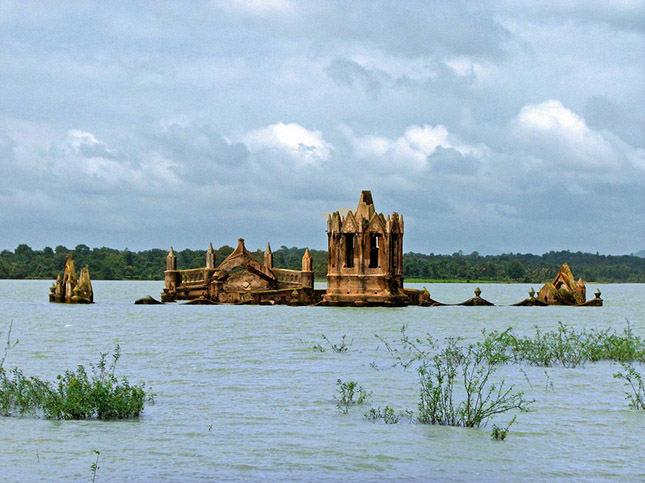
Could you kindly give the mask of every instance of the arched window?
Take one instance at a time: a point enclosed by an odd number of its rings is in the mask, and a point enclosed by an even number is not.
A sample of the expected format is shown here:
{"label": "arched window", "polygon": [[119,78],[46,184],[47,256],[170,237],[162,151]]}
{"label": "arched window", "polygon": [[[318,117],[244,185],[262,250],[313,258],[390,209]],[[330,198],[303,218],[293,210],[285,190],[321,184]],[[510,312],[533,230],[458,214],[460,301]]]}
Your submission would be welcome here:
{"label": "arched window", "polygon": [[379,250],[380,240],[379,242],[380,236],[377,234],[370,234],[369,241],[369,268],[379,268]]}
{"label": "arched window", "polygon": [[354,234],[344,234],[345,242],[345,267],[350,268],[354,267]]}

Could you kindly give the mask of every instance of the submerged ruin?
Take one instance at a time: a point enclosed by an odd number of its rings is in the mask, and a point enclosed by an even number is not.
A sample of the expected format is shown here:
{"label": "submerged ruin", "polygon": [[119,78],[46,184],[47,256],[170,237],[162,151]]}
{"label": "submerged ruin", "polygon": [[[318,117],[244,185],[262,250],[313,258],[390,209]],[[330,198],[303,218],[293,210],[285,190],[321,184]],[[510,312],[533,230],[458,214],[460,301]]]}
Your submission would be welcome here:
{"label": "submerged ruin", "polygon": [[206,254],[206,266],[202,268],[183,270],[177,270],[177,263],[175,251],[171,248],[166,259],[167,265],[164,275],[165,285],[161,298],[162,302],[172,302],[178,300],[187,300],[191,303],[200,304],[225,303],[238,304],[286,304],[299,305],[320,302],[325,291],[314,291],[314,274],[311,254],[307,248],[302,259],[302,271],[273,268],[273,256],[270,245],[267,245],[262,262],[257,261],[244,245],[244,239],[240,238],[235,250],[216,267],[215,262],[215,252],[211,244]]}
{"label": "submerged ruin", "polygon": [[[288,270],[274,267],[272,250],[268,243],[261,262],[246,249],[243,238],[238,239],[237,248],[217,266],[212,243],[206,253],[205,267],[193,269],[177,269],[177,258],[172,246],[167,256],[164,275],[165,285],[161,298],[162,302],[186,301],[190,304],[227,304],[359,306],[438,306],[447,305],[433,299],[425,288],[421,290],[404,288],[403,266],[404,217],[395,212],[389,215],[376,212],[371,192],[367,190],[361,192],[357,210],[337,211],[327,217],[328,256],[327,289],[314,289],[314,274],[311,254],[308,248],[302,256],[302,270]],[[553,282],[544,285],[536,298],[534,292],[517,306],[564,305],[602,305],[599,291],[596,298],[587,302],[584,282],[580,279],[576,282],[567,264],[564,264]],[[490,306],[494,304],[480,297],[481,290],[476,288],[475,297],[456,305],[467,306]]]}
{"label": "submerged ruin", "polygon": [[588,301],[586,299],[586,287],[584,281],[580,278],[576,280],[568,264],[564,263],[552,282],[547,282],[539,291],[536,299],[546,305],[567,305],[590,306],[601,306],[603,302],[600,297],[601,293],[598,289],[595,293],[595,298]]}
{"label": "submerged ruin", "polygon": [[206,255],[206,267],[178,271],[175,251],[170,249],[164,274],[165,285],[161,298],[163,302],[185,300],[195,304],[229,303],[349,306],[395,306],[431,304],[428,292],[403,288],[403,218],[396,213],[387,216],[376,212],[370,191],[362,191],[356,210],[341,215],[339,211],[329,215],[327,222],[328,248],[327,290],[314,290],[314,274],[311,254],[307,248],[303,256],[301,271],[274,268],[272,250],[268,244],[261,263],[244,247],[244,240],[240,238],[236,250],[215,267],[215,253],[211,243]]}
{"label": "submerged ruin", "polygon": [[59,303],[70,303],[89,304],[93,303],[93,290],[90,277],[88,264],[81,269],[79,276],[76,272],[72,255],[68,255],[63,271],[59,273],[56,280],[50,289],[49,301]]}

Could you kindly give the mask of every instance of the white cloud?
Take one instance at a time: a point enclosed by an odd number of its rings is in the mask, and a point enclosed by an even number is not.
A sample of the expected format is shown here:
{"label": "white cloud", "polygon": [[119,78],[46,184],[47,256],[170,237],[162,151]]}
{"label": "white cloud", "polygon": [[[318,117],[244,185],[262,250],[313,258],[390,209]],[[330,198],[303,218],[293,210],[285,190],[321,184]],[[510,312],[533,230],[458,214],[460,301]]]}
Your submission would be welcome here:
{"label": "white cloud", "polygon": [[292,11],[294,8],[291,1],[287,0],[216,0],[215,2],[219,7],[232,12],[238,11],[253,15],[260,15],[273,12],[283,13]]}
{"label": "white cloud", "polygon": [[592,130],[581,116],[567,108],[558,100],[551,99],[538,104],[525,105],[514,120],[513,135],[530,153],[539,157],[548,163],[554,163],[559,165],[607,171],[622,167],[629,163],[636,167],[642,166],[642,153],[621,141],[615,135]]}
{"label": "white cloud", "polygon": [[429,158],[436,152],[438,148],[452,149],[458,152],[463,156],[481,157],[487,149],[482,146],[470,146],[462,143],[448,132],[445,126],[439,124],[435,126],[427,125],[413,125],[408,127],[402,135],[395,139],[379,136],[368,135],[356,138],[348,128],[342,129],[352,143],[356,157],[374,159],[390,165],[398,165],[420,171],[426,170],[431,167]]}
{"label": "white cloud", "polygon": [[316,164],[329,158],[333,149],[332,145],[325,141],[320,131],[314,130],[309,130],[298,124],[293,123],[285,124],[281,122],[256,130],[252,131],[243,136],[243,140],[251,151],[276,150],[287,154],[292,160],[302,164]]}

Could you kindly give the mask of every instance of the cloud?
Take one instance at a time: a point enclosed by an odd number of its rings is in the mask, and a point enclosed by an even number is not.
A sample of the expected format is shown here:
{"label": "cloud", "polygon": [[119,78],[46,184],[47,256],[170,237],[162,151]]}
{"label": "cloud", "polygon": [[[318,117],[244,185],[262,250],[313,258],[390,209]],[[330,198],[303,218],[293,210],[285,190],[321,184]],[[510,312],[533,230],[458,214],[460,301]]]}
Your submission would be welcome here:
{"label": "cloud", "polygon": [[645,135],[643,129],[643,2],[526,1],[508,2],[445,0],[422,2],[329,0],[321,2],[207,0],[187,6],[180,2],[129,3],[91,2],[49,6],[41,2],[11,2],[0,8],[3,74],[0,78],[0,196],[6,209],[0,216],[5,247],[20,243],[51,244],[52,235],[79,243],[147,248],[162,245],[206,246],[205,239],[228,244],[238,236],[321,247],[325,239],[319,222],[320,213],[355,204],[359,190],[372,188],[379,210],[403,212],[407,219],[406,249],[449,252],[485,243],[501,250],[545,250],[571,247],[630,252],[642,249]]}
{"label": "cloud", "polygon": [[398,169],[410,169],[417,172],[432,169],[433,154],[440,148],[449,149],[463,156],[471,156],[480,157],[484,155],[485,148],[468,145],[460,142],[456,137],[450,134],[445,126],[440,124],[435,126],[427,125],[413,125],[408,127],[402,135],[394,139],[381,136],[368,135],[356,137],[349,129],[344,128],[345,135],[349,138],[353,146],[355,155],[359,158],[365,158],[377,161],[382,165]]}
{"label": "cloud", "polygon": [[15,153],[14,152],[16,145],[15,141],[8,135],[0,131],[0,165],[14,160]]}
{"label": "cloud", "polygon": [[215,0],[214,3],[219,7],[230,12],[239,12],[254,15],[264,15],[268,13],[286,13],[291,12],[294,8],[291,1],[287,0]]}
{"label": "cloud", "polygon": [[605,24],[617,29],[645,31],[645,3],[641,0],[623,0],[608,2],[591,2],[584,0],[560,0],[556,1],[544,0],[537,1],[533,0],[516,0],[505,4],[503,9],[517,16],[523,16],[539,22],[544,20],[565,22],[570,21],[586,24]]}
{"label": "cloud", "polygon": [[529,152],[547,162],[559,165],[565,168],[570,166],[604,171],[613,171],[627,163],[638,169],[643,169],[642,153],[621,141],[614,135],[594,131],[588,127],[584,119],[577,114],[563,106],[560,101],[551,99],[538,104],[528,104],[521,109],[514,121],[514,134],[519,143]]}
{"label": "cloud", "polygon": [[279,122],[263,128],[251,131],[246,134],[242,138],[252,152],[275,151],[286,154],[291,161],[297,164],[315,165],[328,159],[333,151],[333,147],[323,139],[322,132],[315,130],[309,130],[298,124],[292,123],[286,124]]}
{"label": "cloud", "polygon": [[357,85],[366,91],[371,97],[376,97],[379,95],[384,83],[391,83],[391,78],[385,72],[373,69],[368,69],[356,62],[344,59],[335,59],[329,66],[325,68],[325,72],[335,81],[341,85],[350,86]]}

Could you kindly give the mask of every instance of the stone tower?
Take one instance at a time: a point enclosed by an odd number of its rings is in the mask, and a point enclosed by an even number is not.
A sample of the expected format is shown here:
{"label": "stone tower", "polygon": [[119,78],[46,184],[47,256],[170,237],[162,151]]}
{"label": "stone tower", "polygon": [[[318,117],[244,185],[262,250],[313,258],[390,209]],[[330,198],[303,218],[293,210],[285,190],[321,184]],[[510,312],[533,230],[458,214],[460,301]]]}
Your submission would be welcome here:
{"label": "stone tower", "polygon": [[265,270],[271,270],[273,267],[273,256],[271,248],[269,243],[267,243],[267,245],[266,249],[264,253],[264,266]]}
{"label": "stone tower", "polygon": [[348,211],[344,217],[338,211],[330,215],[327,222],[328,246],[328,264],[327,289],[324,301],[330,305],[407,305],[407,298],[403,290],[403,238],[404,230],[403,217],[395,213],[386,217],[375,211],[371,191],[362,191],[356,212]]}
{"label": "stone tower", "polygon": [[169,271],[173,271],[177,269],[177,262],[176,255],[172,246],[171,247],[168,254],[166,258],[167,265],[166,270]]}
{"label": "stone tower", "polygon": [[206,268],[214,269],[215,267],[215,252],[211,242],[208,249],[206,253]]}

